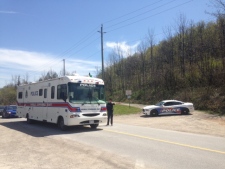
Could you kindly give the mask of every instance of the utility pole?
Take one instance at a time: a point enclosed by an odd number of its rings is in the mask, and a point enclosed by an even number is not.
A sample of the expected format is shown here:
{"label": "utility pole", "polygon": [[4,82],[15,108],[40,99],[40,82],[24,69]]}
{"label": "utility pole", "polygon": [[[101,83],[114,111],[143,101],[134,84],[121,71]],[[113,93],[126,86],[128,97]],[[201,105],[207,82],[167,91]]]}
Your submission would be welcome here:
{"label": "utility pole", "polygon": [[63,59],[63,76],[65,76],[65,59]]}
{"label": "utility pole", "polygon": [[103,46],[103,33],[107,33],[105,32],[103,32],[103,23],[101,26],[101,31],[97,31],[100,33],[101,33],[101,51],[102,65],[102,78],[104,81],[104,59]]}

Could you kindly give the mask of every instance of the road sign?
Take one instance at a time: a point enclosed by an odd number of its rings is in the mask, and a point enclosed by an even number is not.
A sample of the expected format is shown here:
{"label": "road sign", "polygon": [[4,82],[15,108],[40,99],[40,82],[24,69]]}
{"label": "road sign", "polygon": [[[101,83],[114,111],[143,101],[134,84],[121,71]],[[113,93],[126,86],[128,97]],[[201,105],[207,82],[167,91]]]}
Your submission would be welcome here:
{"label": "road sign", "polygon": [[132,91],[130,90],[126,90],[126,94],[127,96],[131,96],[132,95]]}

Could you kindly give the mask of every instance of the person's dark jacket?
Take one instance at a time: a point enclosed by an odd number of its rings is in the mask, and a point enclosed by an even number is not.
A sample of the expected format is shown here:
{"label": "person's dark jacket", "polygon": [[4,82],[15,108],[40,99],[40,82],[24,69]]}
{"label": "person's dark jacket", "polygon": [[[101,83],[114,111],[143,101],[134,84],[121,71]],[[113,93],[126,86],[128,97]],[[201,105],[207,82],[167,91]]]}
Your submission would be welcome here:
{"label": "person's dark jacket", "polygon": [[115,103],[109,102],[108,101],[106,108],[107,106],[107,111],[109,112],[113,112],[113,105],[115,105]]}

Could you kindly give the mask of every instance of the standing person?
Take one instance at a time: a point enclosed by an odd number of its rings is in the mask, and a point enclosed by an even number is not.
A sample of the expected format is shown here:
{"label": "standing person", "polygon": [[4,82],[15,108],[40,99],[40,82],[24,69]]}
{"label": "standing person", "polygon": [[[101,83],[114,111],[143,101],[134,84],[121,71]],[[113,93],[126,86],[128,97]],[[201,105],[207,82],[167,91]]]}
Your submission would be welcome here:
{"label": "standing person", "polygon": [[111,125],[113,125],[113,107],[115,104],[116,103],[112,103],[112,99],[110,98],[106,106],[107,107],[107,111],[108,117],[107,125],[109,125],[109,120],[111,120]]}

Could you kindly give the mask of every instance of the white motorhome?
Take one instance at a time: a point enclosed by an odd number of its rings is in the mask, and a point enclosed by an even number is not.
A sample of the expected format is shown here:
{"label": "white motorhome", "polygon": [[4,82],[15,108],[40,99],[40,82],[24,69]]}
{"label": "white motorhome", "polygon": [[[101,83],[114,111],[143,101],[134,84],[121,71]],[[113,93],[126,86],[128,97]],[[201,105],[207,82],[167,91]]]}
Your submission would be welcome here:
{"label": "white motorhome", "polygon": [[100,123],[106,123],[107,116],[106,107],[104,88],[104,82],[102,79],[90,77],[76,75],[74,76],[66,76],[54,79],[39,82],[25,85],[18,86],[17,91],[17,115],[20,117],[26,118],[28,123],[32,123],[34,120],[39,121],[43,121],[52,123],[56,123],[63,130],[65,130],[67,126],[80,125],[90,125],[92,129],[97,127]]}

